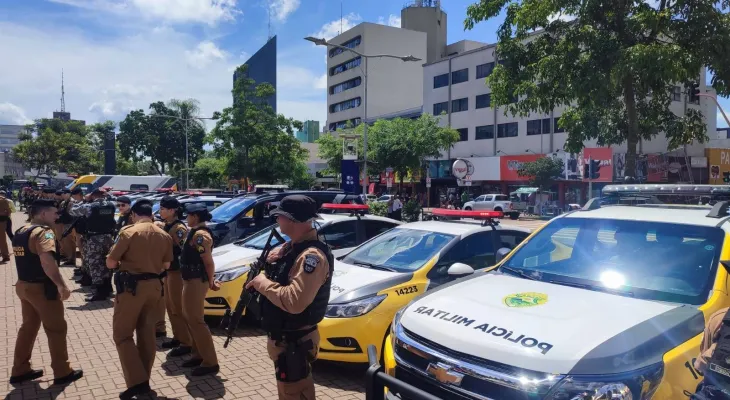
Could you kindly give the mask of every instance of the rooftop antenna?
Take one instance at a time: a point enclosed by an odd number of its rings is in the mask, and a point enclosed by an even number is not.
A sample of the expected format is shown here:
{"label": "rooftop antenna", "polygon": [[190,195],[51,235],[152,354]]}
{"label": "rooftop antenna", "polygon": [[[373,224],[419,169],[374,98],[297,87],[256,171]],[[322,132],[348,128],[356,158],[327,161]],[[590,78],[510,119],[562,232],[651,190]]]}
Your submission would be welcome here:
{"label": "rooftop antenna", "polygon": [[343,32],[343,1],[341,0],[341,27],[340,34],[344,33]]}
{"label": "rooftop antenna", "polygon": [[61,112],[65,112],[65,96],[64,85],[64,81],[63,68],[62,71],[62,82],[61,89],[62,93],[61,100]]}
{"label": "rooftop antenna", "polygon": [[270,1],[267,8],[268,12],[268,39],[269,41],[272,37],[271,17],[271,5]]}

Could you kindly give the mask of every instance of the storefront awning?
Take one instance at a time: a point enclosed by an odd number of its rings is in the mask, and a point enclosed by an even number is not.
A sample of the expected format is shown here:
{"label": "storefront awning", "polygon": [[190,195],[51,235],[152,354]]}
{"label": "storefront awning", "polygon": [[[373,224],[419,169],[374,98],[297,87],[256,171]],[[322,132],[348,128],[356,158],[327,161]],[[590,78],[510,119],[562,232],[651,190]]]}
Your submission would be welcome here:
{"label": "storefront awning", "polygon": [[534,193],[538,191],[538,188],[534,187],[520,187],[514,192],[512,193],[517,194],[530,194]]}

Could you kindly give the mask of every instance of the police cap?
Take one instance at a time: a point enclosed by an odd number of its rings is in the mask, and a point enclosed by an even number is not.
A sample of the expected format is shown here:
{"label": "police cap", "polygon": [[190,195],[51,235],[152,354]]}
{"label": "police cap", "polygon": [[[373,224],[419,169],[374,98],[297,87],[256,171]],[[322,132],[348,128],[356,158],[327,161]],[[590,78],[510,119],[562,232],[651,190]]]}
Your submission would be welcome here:
{"label": "police cap", "polygon": [[131,204],[131,200],[129,197],[125,196],[120,196],[116,198],[116,202],[130,205]]}
{"label": "police cap", "polygon": [[203,203],[191,203],[193,204],[186,205],[186,210],[188,214],[197,214],[207,212],[207,206]]}
{"label": "police cap", "polygon": [[283,216],[293,221],[303,223],[319,216],[317,212],[317,202],[310,197],[303,195],[290,195],[283,198],[280,202],[279,206],[270,213],[273,216]]}
{"label": "police cap", "polygon": [[160,207],[168,209],[176,209],[180,207],[180,202],[175,198],[171,196],[164,196],[160,201]]}
{"label": "police cap", "polygon": [[70,194],[73,195],[83,194],[83,193],[82,189],[77,187],[70,191]]}

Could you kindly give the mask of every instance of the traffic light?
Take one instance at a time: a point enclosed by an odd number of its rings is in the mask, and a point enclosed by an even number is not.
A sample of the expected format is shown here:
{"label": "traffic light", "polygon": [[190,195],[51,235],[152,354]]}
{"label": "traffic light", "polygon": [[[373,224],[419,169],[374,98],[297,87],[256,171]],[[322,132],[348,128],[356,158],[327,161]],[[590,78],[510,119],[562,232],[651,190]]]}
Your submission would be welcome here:
{"label": "traffic light", "polygon": [[600,160],[594,160],[590,159],[584,167],[583,174],[584,179],[598,179],[600,176]]}
{"label": "traffic light", "polygon": [[690,103],[698,103],[699,101],[699,96],[700,90],[699,83],[695,82],[691,82],[688,88],[689,100]]}
{"label": "traffic light", "polygon": [[730,183],[730,172],[723,172],[723,182],[726,183]]}

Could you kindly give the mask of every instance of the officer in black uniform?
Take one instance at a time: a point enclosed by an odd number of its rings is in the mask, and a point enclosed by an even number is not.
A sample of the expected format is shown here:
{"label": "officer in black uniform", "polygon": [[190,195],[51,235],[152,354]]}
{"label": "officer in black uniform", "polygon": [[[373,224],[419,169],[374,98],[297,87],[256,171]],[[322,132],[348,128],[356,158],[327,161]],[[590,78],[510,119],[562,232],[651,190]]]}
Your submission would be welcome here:
{"label": "officer in black uniform", "polygon": [[116,222],[115,234],[116,232],[117,236],[122,227],[123,227],[131,223],[130,219],[131,213],[131,201],[129,197],[125,196],[120,196],[116,198],[116,204],[120,214]]}
{"label": "officer in black uniform", "polygon": [[282,233],[290,237],[291,241],[284,244],[266,260],[273,265],[266,274],[255,277],[247,286],[261,293],[262,328],[268,333],[267,351],[275,366],[278,392],[280,400],[315,400],[315,391],[311,371],[311,365],[318,353],[320,339],[317,325],[324,317],[330,294],[334,260],[330,248],[318,238],[317,232],[312,225],[312,220],[317,217],[317,204],[312,198],[302,195],[291,195],[282,199],[278,208],[272,211],[271,215],[276,217]]}

